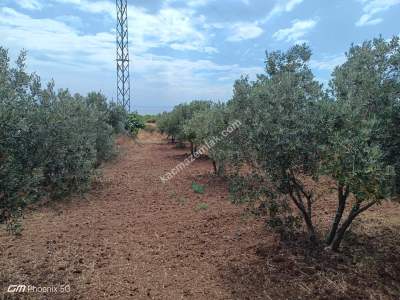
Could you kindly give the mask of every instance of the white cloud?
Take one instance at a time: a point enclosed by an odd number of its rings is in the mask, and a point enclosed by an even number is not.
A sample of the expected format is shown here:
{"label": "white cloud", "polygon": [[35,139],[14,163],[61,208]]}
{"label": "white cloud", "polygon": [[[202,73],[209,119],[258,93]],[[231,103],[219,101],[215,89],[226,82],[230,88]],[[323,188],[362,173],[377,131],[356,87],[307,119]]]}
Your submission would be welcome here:
{"label": "white cloud", "polygon": [[292,26],[288,28],[281,29],[276,32],[273,34],[273,38],[274,38],[279,41],[284,40],[288,42],[296,42],[294,43],[305,42],[302,39],[309,31],[315,27],[318,22],[318,20],[314,19],[311,19],[307,20],[293,20],[292,22]]}
{"label": "white cloud", "polygon": [[[171,57],[146,54],[141,56],[136,57],[135,67],[137,72],[141,74],[145,74],[146,81],[151,82],[166,82],[170,86],[179,87],[183,85],[195,85],[200,89],[209,79],[209,75],[215,75],[219,77],[239,78],[243,74],[248,74],[254,76],[258,73],[263,72],[263,68],[253,67],[244,68],[236,64],[228,65],[220,65],[208,60],[200,60],[176,59]],[[157,73],[157,77],[153,75]]]}
{"label": "white cloud", "polygon": [[[77,29],[58,20],[43,18],[37,19],[8,8],[0,8],[0,35],[4,46],[16,51],[23,48],[28,50],[29,63],[40,73],[44,70],[44,77],[48,79],[54,76],[55,80],[62,86],[72,87],[77,91],[83,93],[100,87],[108,89],[108,95],[112,97],[114,84],[108,84],[112,82],[115,71],[115,37],[113,32],[101,32],[94,34],[83,34]],[[168,99],[187,100],[194,98],[213,98],[226,99],[231,95],[232,87],[232,81],[242,74],[254,75],[262,72],[263,68],[253,67],[242,67],[236,64],[220,65],[208,59],[177,59],[169,56],[153,55],[148,52],[141,51],[134,51],[132,69],[135,82],[135,92],[138,88],[146,100],[146,92],[156,90]],[[173,38],[169,36],[169,31],[165,32],[160,28],[161,32],[157,35],[159,39],[156,43],[168,43],[172,48],[191,47],[191,42],[172,43]],[[139,18],[143,24],[157,24],[161,20],[149,18]],[[205,45],[204,51],[210,53],[217,50]],[[168,15],[174,12],[164,12],[167,16],[162,20],[168,26]],[[181,28],[183,32],[175,34],[186,36],[185,29]],[[164,95],[164,90],[168,91],[169,95]],[[80,78],[78,74],[82,75],[86,79]],[[153,34],[147,31],[146,36]]]}
{"label": "white cloud", "polygon": [[[224,29],[229,29],[229,36],[225,39],[230,42],[237,42],[256,38],[262,35],[264,31],[262,25],[266,23],[270,19],[274,16],[280,15],[285,12],[289,12],[293,10],[297,5],[301,4],[305,0],[277,0],[274,6],[268,15],[264,18],[257,20],[253,22],[241,22],[229,23],[217,22],[210,24],[205,24],[205,28]],[[240,0],[245,5],[250,5],[250,0]]]}
{"label": "white cloud", "polygon": [[30,51],[39,53],[43,56],[47,56],[48,58],[62,61],[68,64],[80,64],[80,57],[88,63],[107,64],[113,56],[115,47],[115,38],[114,34],[105,32],[94,34],[81,35],[73,28],[60,21],[49,19],[35,19],[27,15],[18,12],[10,8],[0,8],[0,35],[6,46],[16,49],[20,49],[24,48]]}
{"label": "white cloud", "polygon": [[75,5],[76,6],[83,11],[89,12],[92,13],[99,13],[110,14],[113,18],[115,14],[115,7],[116,9],[115,3],[114,3],[107,1],[100,1],[78,0],[51,0],[49,1],[60,3]]}
{"label": "white cloud", "polygon": [[[170,43],[170,48],[175,49],[173,50],[185,51],[189,50],[192,51],[198,51],[199,49],[196,45],[192,45],[189,43],[183,43],[179,44],[179,43],[176,44],[172,43],[171,45]],[[208,54],[212,54],[220,52],[217,49],[213,47],[203,47],[202,50],[202,52],[204,52]]]}
{"label": "white cloud", "polygon": [[136,47],[143,48],[144,51],[149,48],[162,47],[169,47],[176,50],[190,50],[202,52],[217,52],[209,45],[207,33],[199,29],[204,20],[198,17],[190,10],[167,8],[162,9],[155,14],[148,14],[145,10],[131,6],[129,13],[129,18],[130,28],[135,28],[130,33],[133,43]]}
{"label": "white cloud", "polygon": [[236,64],[221,65],[206,59],[195,60],[187,59],[178,59],[166,56],[162,56],[147,54],[135,57],[134,69],[136,86],[140,89],[145,86],[146,98],[150,91],[158,90],[155,97],[160,101],[160,94],[162,97],[163,103],[171,105],[195,99],[203,99],[226,100],[230,98],[232,94],[232,85],[234,80],[239,79],[241,75],[248,74],[254,80],[255,75],[263,72],[263,67],[242,67]]}
{"label": "white cloud", "polygon": [[346,61],[346,57],[343,53],[338,55],[327,55],[323,57],[320,59],[312,59],[310,63],[310,66],[315,69],[319,70],[332,72],[336,66],[338,66],[342,64]]}
{"label": "white cloud", "polygon": [[179,3],[179,4],[183,4],[188,7],[193,8],[201,7],[205,6],[214,1],[217,1],[215,0],[165,0],[164,2],[164,6],[167,7],[168,7],[172,4]]}
{"label": "white cloud", "polygon": [[187,5],[191,7],[206,6],[204,5],[210,4],[208,3],[214,0],[188,0],[190,1],[186,1]]}
{"label": "white cloud", "polygon": [[[141,8],[130,4],[128,12],[128,22],[131,29],[129,33],[131,42],[135,45],[135,51],[144,52],[151,48],[164,47],[168,47],[175,50],[187,51],[188,50],[208,53],[208,54],[217,52],[217,50],[209,45],[207,33],[202,30],[205,20],[203,16],[198,16],[195,11],[189,8],[172,8],[166,5],[156,13],[150,13],[143,8]],[[108,1],[69,0],[51,0],[61,3],[67,3],[75,6],[85,12],[101,14],[108,14],[110,17],[115,18],[115,4]],[[209,0],[192,0],[187,4],[192,6],[204,4]],[[171,0],[166,3],[169,3],[177,0]]]}
{"label": "white cloud", "polygon": [[357,1],[362,3],[363,7],[363,13],[364,13],[356,23],[356,26],[362,27],[360,26],[375,25],[380,23],[384,20],[381,18],[374,18],[377,14],[387,10],[393,6],[400,4],[400,0],[357,0]]}
{"label": "white cloud", "polygon": [[235,23],[231,25],[231,29],[232,33],[231,34],[227,39],[227,41],[234,42],[236,42],[244,40],[253,39],[258,37],[263,33],[263,29],[256,24],[258,23],[252,23],[238,22],[240,23]]}
{"label": "white cloud", "polygon": [[[208,5],[213,2],[215,2],[218,0],[164,0],[164,6],[170,6],[171,4],[175,4],[177,3],[182,4],[188,7],[193,8],[203,7]],[[248,5],[250,4],[250,0],[240,0],[243,4]]]}
{"label": "white cloud", "polygon": [[363,15],[356,23],[356,26],[360,27],[370,25],[376,25],[382,22],[384,20],[381,18],[371,19],[371,16],[367,15]]}
{"label": "white cloud", "polygon": [[81,28],[84,26],[84,22],[83,21],[80,17],[73,15],[61,15],[63,16],[58,16],[54,19],[60,21],[75,28]]}
{"label": "white cloud", "polygon": [[264,22],[268,21],[270,19],[275,16],[281,15],[283,13],[292,11],[297,5],[301,4],[304,0],[277,0],[276,4],[274,6],[270,12],[264,20]]}
{"label": "white cloud", "polygon": [[43,8],[43,4],[40,1],[36,0],[17,0],[16,3],[22,8],[29,10],[40,10]]}

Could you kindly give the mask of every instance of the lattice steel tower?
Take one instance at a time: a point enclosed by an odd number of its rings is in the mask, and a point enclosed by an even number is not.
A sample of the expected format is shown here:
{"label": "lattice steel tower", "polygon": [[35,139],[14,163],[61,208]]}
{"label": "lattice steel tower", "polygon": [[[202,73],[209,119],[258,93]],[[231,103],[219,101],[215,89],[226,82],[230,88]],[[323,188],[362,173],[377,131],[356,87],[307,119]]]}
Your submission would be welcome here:
{"label": "lattice steel tower", "polygon": [[116,0],[117,16],[116,40],[117,46],[116,60],[117,64],[117,102],[130,112],[131,107],[130,98],[130,80],[129,61],[130,63],[129,54],[128,31],[128,23],[127,8],[128,10],[127,0]]}

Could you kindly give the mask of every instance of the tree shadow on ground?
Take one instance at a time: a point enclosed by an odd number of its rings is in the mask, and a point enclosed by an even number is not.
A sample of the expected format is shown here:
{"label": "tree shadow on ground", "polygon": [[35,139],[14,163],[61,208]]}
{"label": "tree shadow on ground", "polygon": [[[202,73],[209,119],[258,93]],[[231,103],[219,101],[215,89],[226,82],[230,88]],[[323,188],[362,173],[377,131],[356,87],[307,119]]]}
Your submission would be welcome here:
{"label": "tree shadow on ground", "polygon": [[252,256],[246,261],[239,260],[227,263],[221,271],[222,281],[231,292],[233,299],[399,299],[400,295],[400,228],[387,228],[382,228],[373,236],[362,233],[357,235],[352,233],[348,235],[343,245],[341,253],[333,253],[324,249],[323,245],[319,246],[313,246],[305,242],[305,238],[299,237],[291,241],[278,241],[274,244],[258,244]]}

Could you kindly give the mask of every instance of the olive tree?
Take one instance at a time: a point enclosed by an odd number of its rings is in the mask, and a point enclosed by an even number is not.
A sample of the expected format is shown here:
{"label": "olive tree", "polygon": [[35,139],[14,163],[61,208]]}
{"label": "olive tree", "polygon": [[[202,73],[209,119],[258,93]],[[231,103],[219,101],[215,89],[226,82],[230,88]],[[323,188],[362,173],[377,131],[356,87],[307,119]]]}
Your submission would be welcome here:
{"label": "olive tree", "polygon": [[[400,55],[399,41],[397,37],[388,43],[380,38],[372,41],[365,42],[360,46],[352,46],[347,54],[347,61],[334,70],[332,80],[330,84],[335,101],[328,106],[326,112],[330,125],[327,139],[323,144],[321,171],[335,179],[337,183],[338,204],[336,213],[326,241],[331,249],[337,250],[346,232],[356,217],[371,207],[390,197],[393,191],[395,170],[399,171],[399,163],[398,150],[400,150],[400,142],[396,129],[399,125],[398,109],[400,92],[399,75]],[[342,217],[347,205],[351,205],[351,209],[346,218]],[[355,199],[348,201],[351,194]]]}
{"label": "olive tree", "polygon": [[169,113],[165,112],[159,115],[157,123],[157,125],[161,133],[165,134],[169,137],[171,138],[171,142],[174,143],[178,134],[179,130],[179,123],[177,117],[177,115],[174,110],[173,112],[169,112]]}
{"label": "olive tree", "polygon": [[398,154],[400,151],[400,140],[399,136],[400,128],[400,51],[399,37],[394,37],[391,41],[386,41],[381,37],[373,40],[364,42],[362,45],[351,47],[347,54],[347,61],[342,65],[336,68],[332,75],[331,88],[333,96],[340,104],[344,103],[359,116],[364,120],[375,118],[376,122],[371,138],[375,140],[381,144],[383,153],[387,162],[395,167],[398,191],[400,191],[400,157]]}
{"label": "olive tree", "polygon": [[[322,146],[321,174],[328,175],[336,181],[337,209],[329,232],[326,238],[327,245],[334,250],[338,250],[346,232],[356,217],[374,205],[378,204],[385,199],[390,196],[393,186],[393,168],[387,164],[382,148],[378,141],[372,137],[378,123],[374,118],[368,119],[361,118],[347,105],[335,103],[336,107],[330,110],[330,114],[333,118],[330,129],[329,138]],[[344,218],[344,211],[348,205],[352,205],[350,211]]]}
{"label": "olive tree", "polygon": [[[25,53],[21,53],[16,63],[16,67],[11,67],[7,49],[0,48],[0,223],[4,221],[16,207],[21,207],[33,199],[37,197],[37,191],[43,178],[42,165],[32,158],[39,155],[41,144],[37,138],[38,134],[32,131],[32,123],[28,120],[37,119],[36,114],[37,106],[35,102],[38,89],[36,83],[37,81],[35,76],[30,76],[24,72],[25,66]],[[33,93],[28,93],[31,88]]]}
{"label": "olive tree", "polygon": [[225,104],[221,103],[215,103],[210,106],[210,108],[201,110],[195,113],[192,118],[185,123],[184,128],[186,135],[190,135],[195,146],[198,147],[206,144],[209,146],[207,154],[211,159],[212,161],[215,174],[222,175],[224,171],[224,166],[230,152],[230,146],[229,139],[222,139],[221,134],[229,125],[229,115]]}
{"label": "olive tree", "polygon": [[110,116],[110,109],[105,97],[98,93],[92,93],[85,97],[77,94],[72,96],[67,89],[56,91],[52,81],[43,89],[38,75],[27,73],[25,63],[26,52],[22,52],[16,62],[15,67],[11,65],[7,50],[0,47],[0,222],[4,221],[17,209],[45,195],[52,199],[83,191],[88,188],[95,168],[103,161],[110,158],[114,152],[113,131],[112,124],[118,124],[121,119],[122,112],[113,112],[112,123]]}
{"label": "olive tree", "polygon": [[296,45],[286,53],[278,52],[267,54],[266,67],[266,75],[259,76],[256,82],[249,85],[248,81],[244,79],[236,84],[235,94],[230,104],[234,116],[239,118],[242,123],[241,131],[245,132],[246,136],[244,142],[238,141],[237,148],[245,162],[249,162],[271,182],[270,194],[275,194],[279,199],[288,197],[299,210],[305,222],[311,240],[316,240],[316,232],[312,220],[312,205],[315,199],[313,191],[308,189],[304,181],[305,176],[313,177],[317,174],[318,166],[320,160],[318,148],[318,129],[314,120],[316,103],[323,95],[320,84],[314,78],[312,73],[307,64],[311,56],[311,50],[306,45]]}
{"label": "olive tree", "polygon": [[158,121],[158,126],[161,132],[167,134],[171,139],[173,143],[176,140],[182,142],[186,141],[190,143],[191,153],[194,154],[195,150],[195,134],[193,130],[187,124],[196,113],[205,110],[209,109],[211,105],[211,101],[203,101],[198,100],[188,103],[180,104],[174,107],[172,111],[168,113],[161,114]]}

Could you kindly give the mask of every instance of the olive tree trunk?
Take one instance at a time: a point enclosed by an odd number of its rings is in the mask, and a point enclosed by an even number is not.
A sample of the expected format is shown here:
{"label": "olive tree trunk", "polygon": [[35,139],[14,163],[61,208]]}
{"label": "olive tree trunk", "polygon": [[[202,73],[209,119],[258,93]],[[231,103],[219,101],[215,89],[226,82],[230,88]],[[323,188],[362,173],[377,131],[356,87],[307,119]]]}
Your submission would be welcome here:
{"label": "olive tree trunk", "polygon": [[194,151],[195,153],[194,148],[194,144],[191,140],[190,143],[190,147],[191,155],[194,155]]}
{"label": "olive tree trunk", "polygon": [[326,244],[330,245],[334,239],[336,234],[346,206],[346,202],[349,194],[349,190],[348,186],[345,187],[341,184],[339,184],[338,189],[338,204],[336,213],[332,224],[331,229],[326,239]]}
{"label": "olive tree trunk", "polygon": [[[289,193],[290,197],[296,206],[300,211],[303,217],[306,226],[310,241],[314,243],[317,239],[316,232],[312,220],[312,197],[313,197],[312,193],[307,193],[304,189],[302,185],[298,183],[295,179],[291,179],[294,186],[289,186],[290,191]],[[306,200],[306,207],[304,203],[303,196]]]}
{"label": "olive tree trunk", "polygon": [[214,173],[217,174],[218,174],[218,170],[217,165],[215,161],[215,160],[212,161]]}
{"label": "olive tree trunk", "polygon": [[328,248],[329,248],[334,251],[338,251],[345,234],[354,220],[357,216],[371,207],[377,203],[377,202],[378,201],[374,200],[365,205],[366,206],[361,207],[361,202],[357,201],[350,212],[347,218],[336,232],[331,242],[331,243],[328,244]]}

